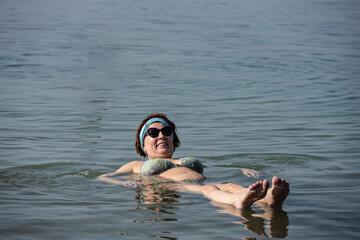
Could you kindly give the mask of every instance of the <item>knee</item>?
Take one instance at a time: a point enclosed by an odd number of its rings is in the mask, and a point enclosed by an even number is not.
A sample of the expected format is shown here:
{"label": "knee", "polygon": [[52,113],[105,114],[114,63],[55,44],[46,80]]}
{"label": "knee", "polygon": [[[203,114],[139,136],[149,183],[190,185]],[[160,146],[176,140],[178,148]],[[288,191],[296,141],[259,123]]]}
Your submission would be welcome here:
{"label": "knee", "polygon": [[234,188],[237,187],[237,184],[231,183],[227,183],[226,186],[230,188]]}
{"label": "knee", "polygon": [[206,185],[202,187],[203,192],[209,192],[217,190],[219,190],[219,188],[214,185]]}

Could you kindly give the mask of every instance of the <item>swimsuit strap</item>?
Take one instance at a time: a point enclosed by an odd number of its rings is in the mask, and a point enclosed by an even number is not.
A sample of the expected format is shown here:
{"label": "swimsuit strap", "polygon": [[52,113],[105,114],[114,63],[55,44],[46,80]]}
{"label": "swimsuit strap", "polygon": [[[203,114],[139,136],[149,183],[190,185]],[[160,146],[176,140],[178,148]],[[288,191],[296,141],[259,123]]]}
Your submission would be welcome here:
{"label": "swimsuit strap", "polygon": [[191,169],[201,174],[203,173],[203,165],[201,163],[197,158],[193,157],[184,157],[186,158],[181,158],[181,165],[182,167],[186,167]]}
{"label": "swimsuit strap", "polygon": [[176,167],[176,165],[170,161],[166,159],[158,158],[154,158],[156,159],[147,160],[143,165],[140,172],[141,176],[144,177],[142,176],[158,175],[164,172],[169,169]]}

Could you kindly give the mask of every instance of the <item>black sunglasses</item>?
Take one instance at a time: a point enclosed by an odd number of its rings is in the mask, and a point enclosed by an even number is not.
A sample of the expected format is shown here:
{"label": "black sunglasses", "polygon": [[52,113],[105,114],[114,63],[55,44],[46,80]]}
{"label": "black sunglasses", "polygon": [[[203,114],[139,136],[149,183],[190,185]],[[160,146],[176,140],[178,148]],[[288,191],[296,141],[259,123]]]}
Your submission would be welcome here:
{"label": "black sunglasses", "polygon": [[167,126],[161,129],[154,128],[150,128],[147,130],[147,134],[151,137],[153,138],[158,137],[158,136],[160,132],[161,131],[164,136],[170,136],[173,132],[172,128],[169,126]]}

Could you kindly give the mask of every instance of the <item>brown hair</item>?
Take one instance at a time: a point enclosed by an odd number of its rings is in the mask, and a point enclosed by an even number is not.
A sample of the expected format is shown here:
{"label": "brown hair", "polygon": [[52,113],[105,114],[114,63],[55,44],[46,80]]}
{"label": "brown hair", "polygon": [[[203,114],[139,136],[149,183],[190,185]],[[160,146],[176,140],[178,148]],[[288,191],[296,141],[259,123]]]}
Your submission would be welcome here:
{"label": "brown hair", "polygon": [[146,157],[146,153],[143,150],[139,139],[140,131],[147,121],[153,118],[161,118],[165,120],[173,130],[173,134],[174,136],[173,140],[174,150],[174,152],[176,148],[180,146],[180,141],[176,133],[176,127],[174,123],[169,120],[165,114],[161,113],[153,113],[149,115],[148,115],[140,124],[137,130],[136,135],[136,140],[135,145],[136,151],[140,156],[145,157]]}

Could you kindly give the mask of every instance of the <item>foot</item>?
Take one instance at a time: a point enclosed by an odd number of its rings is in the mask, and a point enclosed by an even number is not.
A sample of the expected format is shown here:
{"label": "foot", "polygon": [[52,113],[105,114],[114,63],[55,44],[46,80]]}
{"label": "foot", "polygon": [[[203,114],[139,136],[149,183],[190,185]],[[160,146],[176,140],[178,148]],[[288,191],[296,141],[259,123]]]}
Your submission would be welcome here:
{"label": "foot", "polygon": [[289,183],[287,182],[283,179],[276,176],[274,176],[272,180],[272,187],[267,193],[265,198],[264,199],[266,203],[273,207],[282,206],[282,204],[285,200],[289,193]]}
{"label": "foot", "polygon": [[251,207],[254,202],[259,200],[265,197],[268,189],[269,187],[269,181],[267,180],[263,180],[265,181],[260,181],[253,184],[248,187],[247,191],[238,198],[235,203],[235,207],[238,208],[242,209],[246,208]]}

